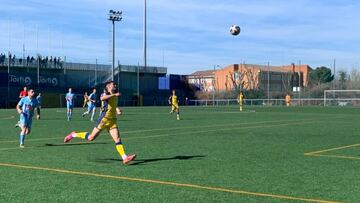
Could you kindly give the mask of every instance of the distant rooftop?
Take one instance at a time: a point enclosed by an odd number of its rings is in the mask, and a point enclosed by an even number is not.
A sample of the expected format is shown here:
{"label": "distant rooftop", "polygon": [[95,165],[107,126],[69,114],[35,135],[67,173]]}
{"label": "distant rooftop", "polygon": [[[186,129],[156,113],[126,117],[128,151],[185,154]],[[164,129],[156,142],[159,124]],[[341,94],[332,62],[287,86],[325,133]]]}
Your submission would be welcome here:
{"label": "distant rooftop", "polygon": [[195,77],[200,76],[204,77],[208,76],[209,77],[213,77],[214,73],[214,70],[206,70],[202,71],[197,71],[189,75],[191,77]]}

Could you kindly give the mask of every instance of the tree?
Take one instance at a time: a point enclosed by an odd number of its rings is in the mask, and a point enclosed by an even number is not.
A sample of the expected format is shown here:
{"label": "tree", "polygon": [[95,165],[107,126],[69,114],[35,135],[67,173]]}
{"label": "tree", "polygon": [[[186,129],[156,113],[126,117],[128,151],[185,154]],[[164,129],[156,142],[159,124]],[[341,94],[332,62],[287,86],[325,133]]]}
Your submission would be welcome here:
{"label": "tree", "polygon": [[325,83],[331,82],[334,78],[334,75],[332,75],[331,70],[331,69],[324,66],[322,66],[310,71],[309,75],[309,79],[312,84],[319,85]]}
{"label": "tree", "polygon": [[338,72],[338,76],[339,88],[342,89],[346,89],[346,84],[348,76],[346,71],[341,70],[339,71]]}
{"label": "tree", "polygon": [[350,89],[360,89],[360,72],[355,68],[353,68],[350,72],[347,84],[347,88]]}

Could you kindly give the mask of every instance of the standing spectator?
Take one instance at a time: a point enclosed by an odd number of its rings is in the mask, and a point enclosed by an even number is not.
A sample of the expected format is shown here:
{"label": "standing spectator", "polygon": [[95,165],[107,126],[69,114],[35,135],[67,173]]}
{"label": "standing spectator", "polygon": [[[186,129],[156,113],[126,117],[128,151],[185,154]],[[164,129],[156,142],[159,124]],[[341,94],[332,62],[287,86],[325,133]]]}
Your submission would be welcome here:
{"label": "standing spectator", "polygon": [[15,65],[15,59],[16,57],[14,53],[12,60],[12,64]]}
{"label": "standing spectator", "polygon": [[54,65],[56,69],[57,67],[57,59],[58,58],[54,57]]}
{"label": "standing spectator", "polygon": [[60,68],[64,67],[63,66],[62,61],[60,57],[58,57],[58,63]]}
{"label": "standing spectator", "polygon": [[5,57],[6,56],[1,53],[0,58],[0,65],[3,65],[4,63]]}

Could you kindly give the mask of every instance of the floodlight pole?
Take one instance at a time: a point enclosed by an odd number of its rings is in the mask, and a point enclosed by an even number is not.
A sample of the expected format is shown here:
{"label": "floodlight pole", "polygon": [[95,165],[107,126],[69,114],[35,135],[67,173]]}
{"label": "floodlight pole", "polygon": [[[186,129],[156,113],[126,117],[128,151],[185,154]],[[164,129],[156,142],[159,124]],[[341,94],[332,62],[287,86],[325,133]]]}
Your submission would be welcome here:
{"label": "floodlight pole", "polygon": [[300,92],[298,92],[299,96],[299,104],[301,107],[301,60],[299,60],[299,87],[298,91]]}
{"label": "floodlight pole", "polygon": [[97,71],[98,59],[96,59],[95,68],[95,88],[97,85]]}
{"label": "floodlight pole", "polygon": [[216,87],[215,89],[216,83],[216,78],[215,80],[216,72],[216,67],[221,67],[218,65],[214,65],[213,76],[213,87],[212,102],[214,107],[215,105],[215,93]]}
{"label": "floodlight pole", "polygon": [[140,67],[140,65],[138,62],[137,71],[137,105],[140,106],[140,82],[139,75],[140,69],[139,71]]}
{"label": "floodlight pole", "polygon": [[112,40],[113,44],[112,42],[112,81],[114,81],[115,65],[115,22],[117,21],[121,21],[122,19],[122,11],[118,11],[110,10],[108,16],[109,14],[109,16],[108,20],[112,21]]}
{"label": "floodlight pole", "polygon": [[8,64],[7,74],[8,72],[7,77],[7,106],[9,109],[10,105],[9,103],[10,97],[10,80],[9,82],[10,78],[10,61],[11,63],[10,58],[10,50],[8,53],[8,62],[7,66]]}
{"label": "floodlight pole", "polygon": [[270,62],[268,62],[267,65],[268,70],[267,73],[267,81],[268,79],[267,84],[267,89],[268,101],[268,105],[270,105]]}
{"label": "floodlight pole", "polygon": [[143,44],[144,63],[144,67],[146,70],[147,66],[147,7],[146,0],[144,0],[144,17],[143,21],[144,21],[143,35],[144,39]]}
{"label": "floodlight pole", "polygon": [[336,72],[335,74],[336,68],[336,60],[334,57],[333,66],[333,73],[334,71],[333,75],[334,79],[333,80],[333,87],[334,91],[336,88],[335,84],[336,86],[335,76]]}
{"label": "floodlight pole", "polygon": [[112,36],[112,43],[113,41],[112,46],[112,81],[114,81],[114,77],[115,61],[115,21],[112,21],[113,28],[112,31],[113,29]]}
{"label": "floodlight pole", "polygon": [[212,93],[213,106],[215,106],[215,70],[216,66],[214,64],[213,77],[213,95]]}

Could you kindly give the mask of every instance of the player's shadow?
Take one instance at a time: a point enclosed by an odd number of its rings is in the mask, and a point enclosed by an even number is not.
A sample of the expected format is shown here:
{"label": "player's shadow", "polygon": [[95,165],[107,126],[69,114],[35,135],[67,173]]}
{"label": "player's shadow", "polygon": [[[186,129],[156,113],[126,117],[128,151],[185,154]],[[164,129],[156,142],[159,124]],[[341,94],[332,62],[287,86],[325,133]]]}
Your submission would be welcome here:
{"label": "player's shadow", "polygon": [[[204,155],[197,155],[189,156],[179,155],[181,156],[168,157],[164,158],[160,158],[142,159],[135,159],[130,165],[134,166],[137,165],[141,165],[150,163],[155,162],[163,161],[176,160],[183,160],[181,161],[188,160],[202,158],[207,157]],[[115,158],[112,158],[108,159],[97,159],[96,161],[100,162],[104,162],[113,161],[120,162],[123,160],[121,159]]]}
{"label": "player's shadow", "polygon": [[105,144],[109,144],[105,142],[86,142],[82,143],[69,143],[65,144],[67,143],[61,144],[45,144],[46,147],[64,147],[68,146],[66,147],[73,146],[87,145],[91,145]]}

